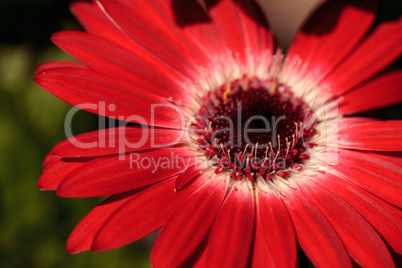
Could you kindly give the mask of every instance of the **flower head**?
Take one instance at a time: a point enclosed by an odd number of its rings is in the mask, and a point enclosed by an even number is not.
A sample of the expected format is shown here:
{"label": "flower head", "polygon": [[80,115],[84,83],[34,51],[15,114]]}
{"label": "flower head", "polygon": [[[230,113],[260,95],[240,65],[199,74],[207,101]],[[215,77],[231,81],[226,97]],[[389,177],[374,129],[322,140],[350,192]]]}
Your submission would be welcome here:
{"label": "flower head", "polygon": [[82,63],[52,62],[39,66],[34,80],[47,91],[79,108],[133,124],[78,135],[58,144],[44,160],[44,172],[38,183],[40,190],[55,190],[59,196],[78,197],[111,196],[95,208],[78,224],[67,242],[67,252],[74,253],[90,250],[107,250],[122,246],[162,228],[153,248],[152,262],[155,267],[195,266],[200,267],[293,267],[297,265],[297,244],[316,266],[352,267],[353,262],[365,267],[394,267],[390,251],[402,254],[401,179],[402,121],[381,121],[368,118],[344,116],[401,102],[402,71],[386,69],[402,52],[402,20],[385,22],[372,29],[377,6],[375,1],[329,1],[320,6],[297,34],[286,56],[275,45],[273,35],[257,5],[253,1],[237,0],[206,1],[203,7],[195,1],[148,1],[100,0],[92,3],[80,2],[73,4],[72,10],[87,32],[63,31],[52,36],[53,42]]}

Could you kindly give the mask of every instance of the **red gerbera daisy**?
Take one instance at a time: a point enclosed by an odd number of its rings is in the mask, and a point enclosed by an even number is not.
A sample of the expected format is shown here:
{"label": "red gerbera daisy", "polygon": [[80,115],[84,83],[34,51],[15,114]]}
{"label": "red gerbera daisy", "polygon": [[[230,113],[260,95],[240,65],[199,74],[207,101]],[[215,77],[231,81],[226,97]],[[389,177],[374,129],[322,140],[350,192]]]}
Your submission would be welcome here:
{"label": "red gerbera daisy", "polygon": [[394,263],[389,251],[402,254],[402,186],[401,181],[402,121],[382,121],[366,118],[345,116],[402,101],[402,71],[385,69],[402,53],[402,20],[386,22],[372,29],[377,7],[375,1],[329,1],[318,8],[295,38],[286,56],[276,49],[273,37],[261,12],[253,1],[245,0],[206,1],[203,7],[195,1],[158,0],[146,1],[100,0],[92,3],[80,2],[73,4],[72,10],[87,32],[63,31],[53,35],[52,42],[83,63],[51,62],[39,66],[34,80],[40,86],[68,103],[109,118],[136,123],[79,135],[58,144],[44,160],[44,172],[38,183],[40,189],[53,190],[62,197],[111,196],[95,208],[78,224],[67,242],[67,252],[74,253],[90,250],[108,250],[130,243],[162,227],[152,252],[152,264],[156,267],[194,266],[199,267],[297,267],[297,243],[316,266],[350,267],[354,262],[365,267],[393,267]]}

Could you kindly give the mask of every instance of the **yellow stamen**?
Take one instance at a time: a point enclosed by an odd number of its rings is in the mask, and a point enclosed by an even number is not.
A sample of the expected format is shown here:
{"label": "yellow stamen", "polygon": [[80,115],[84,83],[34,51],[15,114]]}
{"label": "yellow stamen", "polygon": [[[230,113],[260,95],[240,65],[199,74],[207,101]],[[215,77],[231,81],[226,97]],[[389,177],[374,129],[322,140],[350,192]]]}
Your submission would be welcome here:
{"label": "yellow stamen", "polygon": [[275,91],[277,86],[277,84],[274,80],[273,84],[269,90],[269,91],[272,95]]}
{"label": "yellow stamen", "polygon": [[229,93],[230,95],[231,89],[230,83],[227,83],[227,87],[225,92],[223,94],[223,100],[226,100],[228,95]]}

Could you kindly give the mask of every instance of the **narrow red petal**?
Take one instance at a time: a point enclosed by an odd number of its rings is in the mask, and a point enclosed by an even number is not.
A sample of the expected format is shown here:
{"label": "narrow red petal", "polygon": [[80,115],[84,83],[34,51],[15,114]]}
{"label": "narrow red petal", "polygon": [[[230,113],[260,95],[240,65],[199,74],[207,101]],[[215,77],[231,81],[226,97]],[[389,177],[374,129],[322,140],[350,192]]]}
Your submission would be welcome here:
{"label": "narrow red petal", "polygon": [[135,195],[113,212],[103,226],[99,230],[94,238],[91,249],[95,251],[115,249],[139,239],[147,235],[163,226],[168,218],[177,207],[178,203],[178,195],[174,190],[174,178],[158,183]]}
{"label": "narrow red petal", "polygon": [[230,51],[234,53],[238,53],[240,59],[244,59],[244,55],[246,49],[250,49],[251,53],[260,55],[268,50],[272,52],[274,48],[273,36],[259,7],[252,1],[241,0],[237,1],[223,0],[225,1],[204,1],[206,10],[195,1],[177,0],[165,2],[170,2],[170,7],[174,12],[174,17],[179,27],[182,27],[183,34],[187,36],[189,40],[192,40],[200,46],[206,54],[213,58],[213,55],[225,55]]}
{"label": "narrow red petal", "polygon": [[[92,249],[94,240],[105,238],[106,234],[104,233],[103,227],[108,228],[111,223],[107,220],[116,221],[112,218],[120,216],[125,213],[129,213],[128,217],[135,217],[140,218],[138,223],[135,221],[127,221],[127,219],[118,222],[113,228],[118,228],[121,223],[131,225],[121,232],[128,231],[127,235],[132,235],[131,239],[136,239],[144,235],[152,229],[157,228],[157,225],[165,220],[175,208],[177,208],[176,204],[182,199],[192,192],[194,188],[182,191],[178,197],[174,192],[173,187],[174,177],[147,188],[143,188],[121,194],[113,195],[101,203],[86,215],[76,227],[71,234],[67,243],[67,251],[72,254]],[[148,214],[148,210],[144,213],[139,213],[131,211],[130,209],[141,210],[141,206],[147,206],[148,201],[156,206],[148,206],[150,211],[156,211],[152,217],[143,217]],[[140,230],[132,228],[133,224],[138,224],[144,229]],[[158,219],[159,223],[155,223],[150,219]],[[149,221],[150,226],[146,226],[145,221]],[[126,238],[121,238],[121,234],[115,234],[123,240]],[[157,191],[162,195],[154,195]],[[162,217],[159,213],[166,214]],[[102,243],[101,239],[96,243]],[[198,183],[195,187],[201,186]],[[161,201],[166,200],[165,204]],[[157,211],[158,206],[163,206],[158,209]],[[132,204],[135,200],[136,204]],[[98,246],[97,249],[102,250]],[[97,236],[99,233],[99,239]],[[132,216],[129,211],[133,214]]]}
{"label": "narrow red petal", "polygon": [[[98,2],[95,4],[84,2],[78,2],[72,4],[71,8],[73,12],[88,33],[108,40],[113,41],[114,45],[106,47],[114,51],[121,51],[116,44],[123,47],[130,52],[131,63],[137,71],[137,75],[143,74],[158,81],[160,85],[166,88],[178,90],[180,89],[185,78],[165,62],[161,61],[157,56],[160,54],[153,55],[130,38],[127,34],[105,11],[104,7]],[[147,25],[147,34],[158,31],[158,39],[163,35],[163,39],[162,44],[167,42],[172,45],[176,45],[180,44],[179,52],[184,52],[188,53],[185,58],[196,57],[198,61],[203,62],[206,68],[207,59],[213,59],[199,42],[186,35],[186,32],[178,28],[173,15],[172,9],[168,1],[147,1],[141,4],[143,10],[147,10],[147,12],[141,12],[137,13],[131,9],[137,10],[136,6],[132,7],[134,3],[123,1],[118,1],[127,9],[136,14],[129,19],[139,22],[140,26]],[[120,77],[120,73],[114,64],[119,64],[119,61],[110,66],[92,66],[92,63],[86,60],[88,56],[79,54],[66,44],[62,44],[63,49],[67,49],[69,53],[73,53],[73,55],[80,57],[82,62],[91,65],[95,70],[99,70],[107,74],[113,74]],[[86,48],[88,44],[76,38],[76,45],[82,46]],[[86,54],[91,55],[93,51],[89,50]],[[152,43],[152,49],[155,49],[155,43]],[[132,61],[133,57],[136,61]]]}
{"label": "narrow red petal", "polygon": [[[222,42],[217,30],[211,18],[205,9],[196,1],[176,0],[165,1],[170,4],[168,8],[174,10],[174,17],[179,27],[181,27],[184,34],[185,34],[192,40],[197,43],[202,47],[206,54],[210,55],[210,57],[214,55],[223,55],[227,53],[227,49]],[[208,7],[212,6],[204,2]]]}
{"label": "narrow red petal", "polygon": [[401,168],[397,165],[391,162],[376,156],[372,154],[368,154],[364,152],[349,150],[339,150],[339,161],[338,165],[332,167],[339,172],[347,179],[388,202],[397,206],[402,207],[402,184],[400,179],[402,174]]}
{"label": "narrow red petal", "polygon": [[372,157],[381,159],[386,162],[392,163],[393,164],[397,167],[402,168],[402,153],[401,151],[395,152],[376,152],[366,151],[368,152],[364,152],[368,157]]}
{"label": "narrow red petal", "polygon": [[[163,38],[168,38],[169,45],[178,46],[176,45],[182,46],[182,50],[190,54],[186,57],[191,57],[201,66],[206,67],[214,58],[216,54],[205,48],[205,43],[188,32],[187,29],[193,27],[189,25],[182,25],[178,20],[182,19],[187,16],[195,20],[201,16],[207,17],[206,13],[198,3],[184,0],[169,0],[163,1],[155,0],[146,1],[152,11],[153,11],[152,16],[141,15],[135,19],[141,20],[144,25],[152,24],[154,29],[156,27],[158,32],[162,32]],[[179,12],[184,9],[186,13]],[[118,0],[120,2],[124,3],[124,1]],[[163,13],[163,17],[159,15]],[[217,39],[213,39],[215,43]],[[206,41],[211,42],[211,39]],[[172,42],[176,44],[170,44]]]}
{"label": "narrow red petal", "polygon": [[35,76],[34,81],[43,88],[59,98],[77,107],[103,116],[110,117],[124,121],[136,122],[141,124],[161,126],[161,127],[178,128],[180,119],[183,115],[182,111],[151,92],[153,87],[152,82],[138,81],[137,85],[132,82],[107,76],[100,73],[85,69],[79,68],[59,68],[48,70],[40,73]]}
{"label": "narrow red petal", "polygon": [[202,175],[202,169],[198,166],[192,166],[188,168],[185,171],[178,175],[175,184],[175,189],[178,190],[182,189],[184,187],[196,178],[201,175]]}
{"label": "narrow red petal", "polygon": [[[173,0],[160,1],[158,0],[150,0],[145,3],[152,14],[148,17],[148,12],[143,14],[137,14],[134,20],[143,25],[153,25],[150,27],[160,34],[160,36],[151,38],[166,38],[171,39],[166,42],[171,46],[180,46],[182,51],[189,53],[187,58],[191,57],[194,60],[200,63],[202,67],[207,67],[208,62],[214,59],[216,53],[204,47],[209,46],[205,42],[209,43],[213,40],[218,40],[216,39],[204,40],[197,37],[189,31],[188,32],[189,24],[183,23],[183,19],[190,18],[195,21],[208,21],[210,20],[203,9],[198,3],[193,1]],[[126,1],[116,0],[124,5],[128,5]],[[135,39],[138,39],[138,36],[131,36]],[[200,16],[204,19],[199,20]],[[150,47],[151,51],[155,48]],[[160,54],[158,53],[154,57],[156,57]],[[130,9],[134,9],[137,7],[133,7]]]}
{"label": "narrow red petal", "polygon": [[[215,5],[214,1],[206,1],[209,13],[215,27],[217,33],[224,47],[234,53],[238,53],[240,60],[244,63],[246,60],[246,48],[250,49],[252,53],[257,51],[260,56],[265,50],[269,50],[273,51],[273,39],[272,34],[269,30],[262,13],[258,9],[257,5],[251,1],[237,1],[237,2],[230,0],[222,0]],[[261,35],[261,45],[264,46],[261,50],[256,46],[260,39],[260,33]],[[251,18],[250,15],[256,16]],[[247,14],[248,11],[252,14]],[[256,30],[258,32],[252,32]]]}
{"label": "narrow red petal", "polygon": [[[151,2],[146,2],[142,3],[142,10],[136,6],[127,4],[124,5],[115,1],[107,1],[99,0],[105,11],[124,33],[151,55],[169,66],[181,74],[191,79],[198,79],[199,73],[196,66],[206,66],[206,57],[202,57],[202,54],[195,52],[193,48],[189,47],[189,44],[185,44],[175,28],[164,20],[163,16],[156,11]],[[143,13],[143,9],[148,11]]]}
{"label": "narrow red petal", "polygon": [[[212,6],[209,10],[209,14],[216,28],[217,33],[224,45],[227,49],[231,49],[231,52],[240,54],[240,57],[243,61],[245,56],[244,54],[246,52],[244,50],[246,46],[244,37],[243,28],[239,19],[233,19],[238,18],[237,9],[233,1],[229,0],[223,0],[218,2],[215,6]],[[206,1],[207,3],[213,1]]]}
{"label": "narrow red petal", "polygon": [[83,27],[85,31],[93,35],[99,36],[114,42],[122,46],[128,50],[134,52],[136,46],[110,19],[102,10],[96,3],[92,3],[79,1],[72,3],[70,7],[71,11]]}
{"label": "narrow red petal", "polygon": [[48,62],[40,64],[35,70],[35,74],[43,72],[49,69],[60,68],[69,67],[78,68],[82,68],[86,69],[87,67],[81,64],[75,62],[59,61],[50,61],[52,62]]}
{"label": "narrow red petal", "polygon": [[63,157],[55,156],[50,152],[45,156],[45,157],[42,164],[42,170],[44,171],[54,164],[61,160],[62,158]]}
{"label": "narrow red petal", "polygon": [[80,222],[75,228],[68,239],[66,249],[70,254],[74,254],[82,252],[91,249],[94,237],[110,216],[121,206],[136,195],[140,191],[125,192],[127,193],[115,195],[110,197],[101,203],[89,212]]}
{"label": "narrow red petal", "polygon": [[[275,267],[275,265],[272,258],[273,255],[268,248],[266,244],[265,234],[264,229],[266,229],[262,224],[258,217],[257,219],[256,217],[256,223],[254,236],[254,240],[252,260],[252,267],[256,268]],[[296,264],[292,266],[296,268]],[[297,253],[296,249],[295,252]]]}
{"label": "narrow red petal", "polygon": [[227,196],[213,224],[206,249],[206,267],[246,267],[250,257],[249,255],[252,245],[252,239],[254,231],[255,215],[253,192],[240,186],[240,189],[232,189]]}
{"label": "narrow red petal", "polygon": [[400,121],[383,121],[370,123],[362,125],[357,125],[344,129],[339,132],[339,146],[343,148],[349,148],[363,150],[386,151],[402,151],[402,120]]}
{"label": "narrow red petal", "polygon": [[152,87],[152,92],[156,94],[169,97],[170,96],[177,100],[186,97],[186,90],[183,86],[183,77],[179,76],[148,54],[138,49],[133,52],[115,43],[111,40],[106,39],[87,33],[75,31],[64,31],[53,34],[52,40],[56,45],[93,70],[100,72],[108,76],[112,76],[130,81],[148,81],[157,86]]}
{"label": "narrow red petal", "polygon": [[347,115],[362,112],[372,109],[383,107],[390,105],[396,104],[402,101],[402,71],[398,71],[389,72],[361,85],[355,89],[342,96],[339,103],[339,112],[344,115]]}
{"label": "narrow red petal", "polygon": [[183,137],[184,133],[178,130],[151,128],[145,127],[126,127],[110,128],[86,133],[72,137],[57,144],[52,150],[52,154],[55,155],[65,157],[89,157],[113,155],[135,152],[174,146],[178,145]]}
{"label": "narrow red petal", "polygon": [[324,79],[321,83],[330,89],[331,93],[338,96],[361,84],[390,64],[402,53],[402,34],[395,34],[402,32],[402,19],[398,19],[400,20],[385,22],[379,25],[372,34],[365,39],[356,49],[353,53],[349,55],[347,59],[337,66],[337,67],[329,76]]}
{"label": "narrow red petal", "polygon": [[71,172],[92,160],[93,159],[62,159],[52,165],[45,170],[38,180],[37,186],[41,190],[56,190],[64,178]]}
{"label": "narrow red petal", "polygon": [[236,1],[236,10],[238,15],[241,22],[242,28],[244,34],[245,44],[247,49],[250,49],[250,52],[257,56],[260,56],[268,50],[272,53],[275,49],[273,33],[272,32],[267,24],[264,14],[255,2],[246,0]]}
{"label": "narrow red petal", "polygon": [[306,183],[300,183],[299,186],[304,194],[314,203],[328,220],[343,242],[351,257],[362,267],[394,267],[393,261],[389,251],[382,240],[368,222],[348,204],[337,195],[314,183],[307,181],[310,178],[306,178]]}
{"label": "narrow red petal", "polygon": [[[397,215],[401,218],[402,218],[402,209],[387,203],[385,204],[387,204],[389,209],[391,210]],[[399,253],[402,254],[402,253],[400,253],[400,251],[397,252]]]}
{"label": "narrow red petal", "polygon": [[173,176],[179,173],[192,164],[191,162],[195,154],[187,149],[170,149],[163,149],[121,156],[96,158],[72,172],[63,180],[57,190],[57,195],[65,197],[87,197],[102,196],[120,193],[152,184]]}
{"label": "narrow red petal", "polygon": [[381,121],[376,119],[364,117],[346,117],[344,118],[340,118],[339,123],[339,128],[340,132],[345,131],[351,127],[354,127],[358,125],[369,123],[379,122]]}
{"label": "narrow red petal", "polygon": [[297,56],[301,58],[315,77],[323,77],[345,58],[360,41],[370,28],[375,19],[378,3],[377,1],[327,1],[316,10],[296,36],[290,47],[288,55],[290,58]]}
{"label": "narrow red petal", "polygon": [[258,201],[256,222],[255,245],[253,259],[253,267],[296,267],[297,261],[297,247],[294,229],[288,213],[286,209],[278,197],[274,193],[259,191],[257,199]]}
{"label": "narrow red petal", "polygon": [[391,246],[393,250],[399,253],[402,253],[402,244],[400,238],[402,235],[402,218],[396,214],[390,208],[391,205],[378,198],[354,184],[350,182],[330,174],[324,174],[326,175],[319,178],[314,178],[314,182],[332,192],[344,200],[349,204],[372,225]]}
{"label": "narrow red petal", "polygon": [[215,179],[208,178],[209,175],[204,175],[197,180],[210,180],[188,198],[183,200],[179,210],[173,214],[161,231],[156,241],[152,251],[151,258],[153,266],[158,267],[178,267],[185,262],[188,257],[193,253],[204,238],[210,228],[213,221],[222,203],[226,190],[227,186],[226,182]]}
{"label": "narrow red petal", "polygon": [[290,188],[283,194],[287,195],[282,198],[283,202],[290,215],[296,232],[296,236],[298,243],[305,253],[315,266],[320,267],[350,267],[352,266],[347,252],[339,237],[326,218],[313,203],[300,192],[300,190]]}

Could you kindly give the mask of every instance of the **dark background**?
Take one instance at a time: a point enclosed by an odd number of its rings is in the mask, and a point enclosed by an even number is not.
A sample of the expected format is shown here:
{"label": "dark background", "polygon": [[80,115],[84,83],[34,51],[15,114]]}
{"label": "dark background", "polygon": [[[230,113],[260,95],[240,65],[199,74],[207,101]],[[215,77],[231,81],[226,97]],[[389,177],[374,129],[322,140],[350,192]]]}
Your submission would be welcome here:
{"label": "dark background", "polygon": [[[33,71],[38,64],[52,60],[74,60],[50,43],[49,37],[52,33],[64,29],[81,29],[68,10],[70,0],[0,0],[0,161],[0,267],[127,267],[149,267],[149,253],[153,239],[144,239],[123,248],[108,252],[100,253],[87,252],[76,255],[70,255],[65,252],[65,243],[72,229],[87,212],[98,203],[101,199],[64,199],[56,197],[55,192],[42,192],[37,189],[36,182],[41,173],[41,163],[43,158],[55,144],[64,139],[63,124],[65,115],[71,107],[38,87],[32,81]],[[78,134],[97,128],[97,116],[81,111],[73,121],[74,133]],[[387,0],[381,2],[378,22],[398,17],[402,12],[402,1]],[[401,105],[364,113],[364,115],[385,119],[401,119]],[[401,66],[400,58],[394,65]]]}

